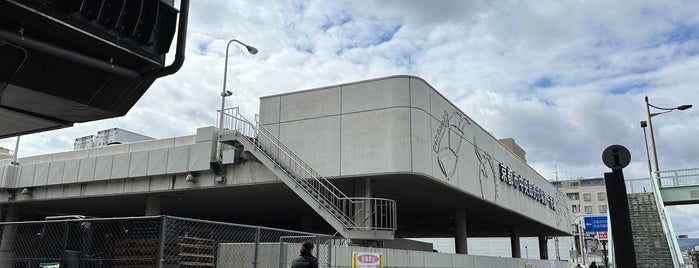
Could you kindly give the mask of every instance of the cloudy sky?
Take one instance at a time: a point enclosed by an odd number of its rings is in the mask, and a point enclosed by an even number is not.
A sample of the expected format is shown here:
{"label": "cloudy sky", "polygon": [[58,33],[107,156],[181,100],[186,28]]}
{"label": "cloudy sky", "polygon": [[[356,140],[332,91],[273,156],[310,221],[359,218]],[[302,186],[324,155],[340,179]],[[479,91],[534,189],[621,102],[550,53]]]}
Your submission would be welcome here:
{"label": "cloudy sky", "polygon": [[[622,144],[631,150],[633,161],[626,171],[626,178],[648,177],[642,130],[638,123],[646,117],[644,95],[656,106],[673,107],[682,104],[699,104],[699,1],[397,1],[252,1],[196,0],[192,2],[185,65],[177,74],[158,80],[125,117],[81,124],[69,128],[21,137],[19,157],[71,150],[75,138],[93,134],[100,130],[117,127],[159,138],[194,134],[197,127],[215,125],[223,77],[225,48],[228,40],[236,38],[258,48],[260,53],[250,56],[241,45],[230,47],[228,89],[234,92],[226,106],[239,106],[248,116],[258,112],[260,96],[398,74],[408,74],[422,77],[496,137],[513,137],[526,150],[529,163],[549,180],[579,177],[600,177],[608,170],[601,162],[601,151],[610,144]],[[699,108],[653,117],[661,171],[699,167]],[[677,233],[699,237],[699,205],[670,208]],[[0,140],[0,146],[13,149],[15,138]]]}

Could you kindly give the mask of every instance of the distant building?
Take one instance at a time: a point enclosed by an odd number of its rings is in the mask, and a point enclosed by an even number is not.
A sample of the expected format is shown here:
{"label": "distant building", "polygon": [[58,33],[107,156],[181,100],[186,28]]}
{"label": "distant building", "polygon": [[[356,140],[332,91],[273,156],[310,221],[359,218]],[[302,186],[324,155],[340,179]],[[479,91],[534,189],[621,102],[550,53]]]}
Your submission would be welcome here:
{"label": "distant building", "polygon": [[555,186],[570,199],[571,211],[574,217],[581,215],[588,216],[606,216],[608,209],[606,187],[605,189],[604,178],[580,178],[576,179],[551,182]]}
{"label": "distant building", "polygon": [[8,159],[12,158],[12,154],[10,154],[10,150],[2,147],[0,147],[0,160],[4,159]]}
{"label": "distant building", "polygon": [[[604,178],[577,178],[573,179],[552,182],[553,185],[557,187],[559,191],[566,195],[569,199],[570,209],[574,222],[582,228],[584,225],[584,218],[598,216],[607,216],[608,210],[607,196]],[[602,245],[595,237],[596,233],[587,231],[584,236],[585,240],[584,245],[588,262],[595,261],[599,263],[603,260],[601,249]],[[579,239],[575,237],[576,248],[579,248]]]}

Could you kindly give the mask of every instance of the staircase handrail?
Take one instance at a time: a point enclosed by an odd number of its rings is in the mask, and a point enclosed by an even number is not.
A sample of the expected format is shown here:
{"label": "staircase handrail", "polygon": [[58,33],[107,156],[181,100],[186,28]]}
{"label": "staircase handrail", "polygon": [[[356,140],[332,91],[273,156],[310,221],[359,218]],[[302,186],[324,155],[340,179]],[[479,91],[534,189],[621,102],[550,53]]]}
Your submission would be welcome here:
{"label": "staircase handrail", "polygon": [[673,261],[674,267],[682,267],[684,263],[680,248],[675,238],[674,228],[672,227],[670,219],[662,199],[659,186],[656,178],[650,180],[651,181],[653,192],[654,197],[656,201],[656,205],[658,214],[661,220],[661,225],[666,238]]}
{"label": "staircase handrail", "polygon": [[[257,115],[256,118],[256,127],[240,113],[238,107],[225,109],[223,114],[230,116],[233,120],[231,124],[232,129],[223,131],[238,131],[248,139],[259,137],[261,135],[271,143],[278,147],[270,149],[277,149],[298,167],[302,169],[305,174],[308,174],[311,180],[319,182],[318,186],[324,189],[315,188],[308,180],[302,179],[293,179],[299,185],[306,185],[314,189],[318,194],[323,196],[334,208],[342,212],[343,219],[339,219],[336,214],[331,214],[336,218],[346,227],[350,229],[355,228],[355,226],[350,226],[344,223],[347,222],[352,223],[352,225],[356,225],[355,221],[347,215],[348,206],[351,207],[356,204],[354,200],[348,197],[335,186],[323,177],[308,164],[296,154],[285,144],[275,136],[259,122]],[[262,143],[251,142],[253,145],[261,149]],[[306,187],[302,187],[303,190],[311,194]],[[230,110],[232,114],[225,113],[225,110]],[[343,204],[345,200],[350,204]],[[286,172],[291,172],[295,170],[290,170]],[[240,126],[238,120],[241,124]]]}
{"label": "staircase handrail", "polygon": [[[332,194],[335,198],[340,199],[350,199],[341,191],[324,177],[321,175],[307,163],[304,161],[285,144],[281,140],[277,138],[272,135],[267,135],[266,133],[272,133],[268,130],[258,122],[258,136],[261,132],[260,133],[259,129],[263,129],[265,133],[261,134],[268,139],[275,141],[278,148],[282,150],[279,150],[289,157],[290,161],[291,160],[305,171],[312,179],[322,181],[321,185]],[[326,184],[330,185],[332,189],[328,188]]]}
{"label": "staircase handrail", "polygon": [[[339,213],[331,213],[345,228],[350,229],[381,230],[394,231],[397,222],[396,213],[396,204],[394,200],[384,198],[364,197],[349,197],[299,156],[288,146],[278,138],[261,123],[257,114],[254,124],[240,113],[237,106],[220,111],[220,116],[228,116],[231,120],[223,120],[232,129],[224,129],[220,132],[236,131],[249,141],[278,167],[289,175],[301,189],[326,206],[330,206]],[[356,217],[362,213],[367,213],[363,220]],[[373,220],[369,226],[365,225],[369,220]],[[231,114],[225,113],[230,110]],[[361,221],[358,225],[357,221]]]}

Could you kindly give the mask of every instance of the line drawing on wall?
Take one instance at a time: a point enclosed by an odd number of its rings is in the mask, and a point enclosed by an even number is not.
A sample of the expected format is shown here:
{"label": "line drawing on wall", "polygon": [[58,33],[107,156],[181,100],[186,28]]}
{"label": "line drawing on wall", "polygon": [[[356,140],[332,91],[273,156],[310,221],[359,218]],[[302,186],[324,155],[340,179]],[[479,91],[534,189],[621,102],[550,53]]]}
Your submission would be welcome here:
{"label": "line drawing on wall", "polygon": [[442,172],[448,180],[454,175],[459,157],[458,155],[465,132],[466,125],[471,125],[471,122],[465,116],[458,112],[454,112],[450,114],[445,110],[442,119],[439,126],[438,126],[433,145],[433,151],[437,153],[437,159]]}
{"label": "line drawing on wall", "polygon": [[[495,160],[492,157],[488,152],[480,149],[477,145],[475,137],[474,138],[474,150],[477,158],[479,162],[478,173],[481,193],[481,197],[485,199],[490,199],[490,189],[489,185],[492,180],[492,201],[495,202],[499,195],[498,190],[499,182],[497,178],[496,173],[495,165],[493,164]],[[488,196],[485,194],[488,193]]]}

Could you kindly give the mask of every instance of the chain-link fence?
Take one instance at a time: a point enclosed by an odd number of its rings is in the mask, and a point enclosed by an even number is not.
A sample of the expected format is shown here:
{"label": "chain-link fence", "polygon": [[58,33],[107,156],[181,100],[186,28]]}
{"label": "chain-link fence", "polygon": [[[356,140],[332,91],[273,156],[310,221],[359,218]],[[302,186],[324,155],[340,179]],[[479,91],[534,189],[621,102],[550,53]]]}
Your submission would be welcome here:
{"label": "chain-link fence", "polygon": [[308,241],[315,244],[314,255],[318,256],[320,267],[329,267],[332,262],[331,258],[333,239],[327,235],[300,232],[278,229],[236,224],[191,219],[168,216],[157,216],[153,217],[141,217],[98,219],[75,219],[55,221],[44,221],[0,223],[0,268],[22,267],[81,268],[211,267],[290,267],[292,261],[298,254],[303,242]]}

